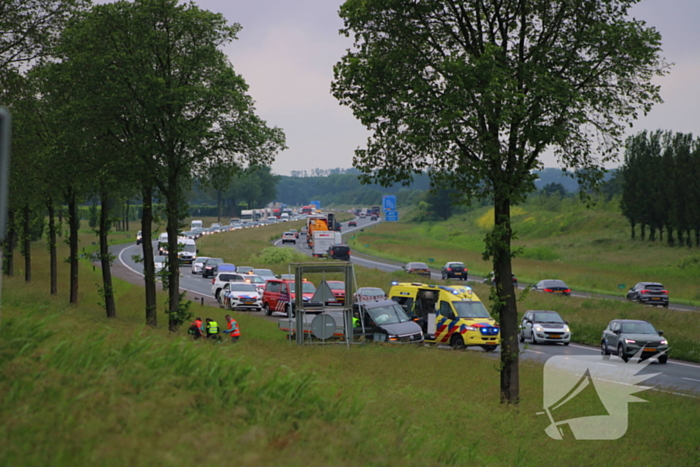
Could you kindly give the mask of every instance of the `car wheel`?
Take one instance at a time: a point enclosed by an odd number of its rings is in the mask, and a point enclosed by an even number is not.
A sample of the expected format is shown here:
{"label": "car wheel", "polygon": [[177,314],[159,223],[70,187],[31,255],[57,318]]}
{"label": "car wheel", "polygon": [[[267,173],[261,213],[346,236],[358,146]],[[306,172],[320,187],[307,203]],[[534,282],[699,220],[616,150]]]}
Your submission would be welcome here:
{"label": "car wheel", "polygon": [[534,331],[531,332],[530,340],[532,344],[540,345],[539,344],[539,340],[538,342]]}
{"label": "car wheel", "polygon": [[618,347],[617,353],[620,358],[626,363],[629,361],[629,357],[626,355],[625,355],[623,347],[621,343]]}
{"label": "car wheel", "polygon": [[519,333],[519,342],[524,344],[525,340],[522,328]]}
{"label": "car wheel", "polygon": [[564,342],[563,344],[566,346],[568,346],[570,342]]}
{"label": "car wheel", "polygon": [[604,356],[610,356],[611,353],[610,352],[607,346],[607,344],[605,340],[601,341],[601,354]]}
{"label": "car wheel", "polygon": [[444,273],[442,275],[441,273],[441,278],[442,280],[446,280],[446,277]]}
{"label": "car wheel", "polygon": [[667,355],[663,355],[659,357],[658,358],[658,362],[661,364],[666,364],[668,359],[668,357]]}
{"label": "car wheel", "polygon": [[642,302],[642,298],[638,296],[637,298],[637,302],[640,304],[644,303]]}
{"label": "car wheel", "polygon": [[664,308],[668,308],[669,307],[669,303],[667,301],[663,306]]}
{"label": "car wheel", "polygon": [[482,349],[487,352],[493,352],[497,347],[497,345],[481,345]]}
{"label": "car wheel", "polygon": [[462,334],[454,333],[451,338],[450,341],[450,346],[454,349],[464,349],[465,347],[464,341],[461,335]]}
{"label": "car wheel", "polygon": [[267,303],[265,303],[264,306],[265,315],[270,316],[272,315],[272,311],[269,307],[269,304]]}

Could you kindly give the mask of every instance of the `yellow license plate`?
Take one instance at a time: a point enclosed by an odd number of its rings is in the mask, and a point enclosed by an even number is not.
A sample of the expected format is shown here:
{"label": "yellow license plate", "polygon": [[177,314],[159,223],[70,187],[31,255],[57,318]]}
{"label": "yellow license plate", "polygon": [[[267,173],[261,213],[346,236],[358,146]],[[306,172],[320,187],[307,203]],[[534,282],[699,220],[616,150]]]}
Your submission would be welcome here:
{"label": "yellow license plate", "polygon": [[652,300],[660,300],[660,298],[658,297],[652,297]]}
{"label": "yellow license plate", "polygon": [[561,338],[561,335],[550,335],[550,338]]}
{"label": "yellow license plate", "polygon": [[658,350],[655,348],[644,348],[644,352],[655,352]]}

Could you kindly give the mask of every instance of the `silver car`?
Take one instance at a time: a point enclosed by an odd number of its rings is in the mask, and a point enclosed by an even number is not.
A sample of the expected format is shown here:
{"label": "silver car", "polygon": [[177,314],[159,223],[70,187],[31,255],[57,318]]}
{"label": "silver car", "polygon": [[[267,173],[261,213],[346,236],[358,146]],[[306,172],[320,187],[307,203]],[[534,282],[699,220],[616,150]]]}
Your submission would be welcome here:
{"label": "silver car", "polygon": [[201,274],[203,270],[204,266],[204,264],[209,258],[210,257],[202,256],[198,256],[192,263],[191,273],[194,274]]}
{"label": "silver car", "polygon": [[524,342],[528,341],[535,344],[546,343],[562,343],[565,345],[569,345],[571,338],[571,332],[567,322],[563,320],[559,314],[555,311],[533,310],[529,310],[524,315],[520,325],[519,338],[520,342]]}

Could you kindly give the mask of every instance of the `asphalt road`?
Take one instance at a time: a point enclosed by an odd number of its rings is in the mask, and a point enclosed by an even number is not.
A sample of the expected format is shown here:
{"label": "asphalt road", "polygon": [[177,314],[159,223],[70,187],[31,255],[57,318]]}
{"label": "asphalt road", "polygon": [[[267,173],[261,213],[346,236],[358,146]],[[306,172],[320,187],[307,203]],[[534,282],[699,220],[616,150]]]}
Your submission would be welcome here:
{"label": "asphalt road", "polygon": [[[638,374],[657,374],[641,384],[660,391],[675,393],[695,397],[700,393],[700,365],[669,359],[668,363],[664,365],[654,362],[643,368]],[[568,346],[521,344],[521,358],[544,363],[554,356],[573,358],[577,356],[600,356],[599,348],[572,343]],[[191,274],[191,266],[181,266],[181,290],[188,292],[188,298],[198,303],[216,305],[211,290],[211,279],[205,279],[198,275]],[[133,277],[141,276],[141,264],[133,261],[132,256],[141,254],[141,247],[132,244],[113,246],[112,251],[117,256],[119,267],[114,271],[118,276],[120,268]],[[351,259],[354,264],[386,271],[393,271],[401,269],[402,264],[353,253]],[[342,229],[344,236],[357,232],[376,223],[368,220],[357,218],[357,227],[348,227],[345,222]],[[275,242],[276,247],[295,248],[308,255],[310,251],[305,245],[303,236],[296,245],[281,245],[281,241]],[[612,368],[620,360],[615,356],[611,356],[609,361],[601,359],[593,364],[603,370],[605,366]],[[267,318],[263,312],[251,312],[259,317],[276,321],[284,316],[280,313]],[[620,297],[596,296],[592,294],[578,294],[584,297],[593,299],[600,298],[625,299]],[[441,279],[439,270],[432,269],[430,278],[436,280]],[[481,277],[470,277],[470,281],[482,281]],[[453,351],[448,347],[439,347],[446,351]],[[480,348],[466,350],[484,352]],[[488,355],[495,357],[499,354],[495,352]],[[518,284],[522,289],[527,284]],[[673,338],[669,336],[671,343]]]}

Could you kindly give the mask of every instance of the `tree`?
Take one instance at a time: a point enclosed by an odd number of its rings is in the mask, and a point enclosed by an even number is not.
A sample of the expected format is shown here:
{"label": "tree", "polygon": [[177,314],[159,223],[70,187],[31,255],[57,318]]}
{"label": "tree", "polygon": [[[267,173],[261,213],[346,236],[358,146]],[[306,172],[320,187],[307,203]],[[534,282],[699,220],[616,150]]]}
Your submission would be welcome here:
{"label": "tree", "polygon": [[[347,0],[341,7],[345,35],[354,35],[354,45],[336,66],[332,92],[372,132],[365,149],[357,149],[353,164],[364,173],[363,180],[387,183],[410,180],[413,174],[430,169],[435,180],[461,190],[465,198],[493,196],[495,216],[494,229],[487,235],[485,257],[493,260],[496,283],[493,310],[501,322],[501,402],[515,403],[519,400],[517,310],[511,277],[512,237],[510,210],[533,189],[533,170],[541,167],[540,157],[545,149],[551,148],[562,166],[580,173],[582,185],[594,183],[602,174],[602,164],[614,159],[626,124],[660,100],[658,87],[650,83],[653,76],[663,74],[666,66],[660,56],[660,34],[628,16],[628,8],[638,0],[505,1],[501,0]],[[594,148],[593,135],[601,136]]]}
{"label": "tree", "polygon": [[[65,31],[61,49],[63,62],[81,91],[82,111],[92,117],[109,136],[117,152],[130,159],[135,170],[142,174],[144,206],[149,205],[155,190],[165,200],[168,240],[169,328],[174,331],[188,318],[187,304],[183,304],[179,290],[178,235],[186,210],[185,195],[196,175],[219,172],[232,173],[231,167],[269,164],[284,145],[284,136],[281,130],[268,127],[254,112],[253,100],[247,95],[247,86],[242,77],[236,74],[220,48],[235,39],[240,25],[228,25],[223,16],[200,9],[193,4],[179,5],[176,0],[135,0],[94,6],[84,17]],[[151,225],[142,223],[146,282],[151,281],[153,268],[149,242]],[[147,304],[147,322],[153,323],[149,313]]]}

